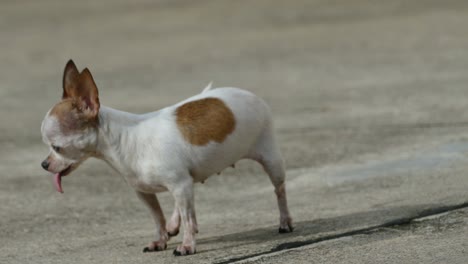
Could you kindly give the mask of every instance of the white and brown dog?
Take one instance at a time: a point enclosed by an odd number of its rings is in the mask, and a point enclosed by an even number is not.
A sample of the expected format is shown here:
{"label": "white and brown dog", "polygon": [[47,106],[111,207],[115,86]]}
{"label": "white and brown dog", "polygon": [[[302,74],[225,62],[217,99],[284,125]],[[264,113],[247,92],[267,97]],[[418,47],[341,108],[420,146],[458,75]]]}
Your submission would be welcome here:
{"label": "white and brown dog", "polygon": [[[51,148],[50,154],[41,164],[43,168],[55,174],[54,179],[57,190],[62,193],[61,177],[68,175],[90,156],[103,160],[125,177],[126,181],[135,189],[138,196],[150,210],[156,224],[156,238],[143,252],[165,250],[169,237],[178,234],[181,222],[184,228],[183,241],[174,251],[174,255],[186,255],[195,253],[195,235],[198,231],[194,205],[193,183],[202,182],[212,175],[221,171],[241,159],[251,159],[261,163],[274,186],[280,214],[280,233],[291,232],[293,228],[287,205],[285,186],[285,174],[282,157],[275,142],[270,111],[265,102],[250,92],[234,88],[223,88],[211,89],[210,85],[201,93],[174,105],[155,112],[140,115],[119,111],[100,105],[97,87],[89,70],[85,69],[80,73],[71,59],[65,67],[63,78],[63,93],[62,100],[50,109],[43,120],[41,130],[44,142]],[[169,190],[175,200],[175,208],[171,218],[167,225],[155,193]]]}

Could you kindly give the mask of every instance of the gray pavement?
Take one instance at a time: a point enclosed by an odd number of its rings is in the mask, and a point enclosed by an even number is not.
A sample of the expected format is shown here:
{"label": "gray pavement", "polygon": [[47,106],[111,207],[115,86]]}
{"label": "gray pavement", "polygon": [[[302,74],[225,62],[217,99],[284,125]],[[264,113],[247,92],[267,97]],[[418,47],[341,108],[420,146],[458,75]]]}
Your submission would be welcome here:
{"label": "gray pavement", "polygon": [[251,258],[241,262],[246,263],[407,263],[411,262],[418,263],[467,263],[468,243],[466,239],[468,232],[468,210],[465,208],[433,216],[419,219],[404,225],[400,225],[389,228],[382,228],[350,236],[342,237],[320,243],[273,253]]}
{"label": "gray pavement", "polygon": [[[468,179],[466,162],[468,151],[468,59],[466,26],[468,22],[468,2],[462,0],[382,1],[360,0],[337,1],[321,0],[192,1],[184,0],[162,1],[82,1],[70,3],[50,1],[3,1],[0,5],[0,168],[0,263],[285,263],[468,263],[467,226]],[[196,204],[199,227],[197,255],[175,259],[171,252],[180,241],[180,236],[170,241],[167,252],[141,254],[142,249],[152,238],[153,223],[149,214],[123,179],[101,162],[92,159],[63,181],[64,195],[54,191],[51,177],[38,166],[48,151],[41,141],[40,124],[45,113],[61,96],[61,76],[64,64],[72,57],[80,68],[89,66],[100,89],[101,103],[122,110],[141,113],[158,109],[200,92],[210,80],[217,86],[235,86],[248,89],[264,98],[272,107],[280,146],[287,164],[287,186],[290,208],[296,224],[295,233],[283,235],[277,234],[278,215],[272,186],[257,164],[245,161],[196,187]],[[167,216],[172,210],[172,199],[168,193],[158,195]]]}

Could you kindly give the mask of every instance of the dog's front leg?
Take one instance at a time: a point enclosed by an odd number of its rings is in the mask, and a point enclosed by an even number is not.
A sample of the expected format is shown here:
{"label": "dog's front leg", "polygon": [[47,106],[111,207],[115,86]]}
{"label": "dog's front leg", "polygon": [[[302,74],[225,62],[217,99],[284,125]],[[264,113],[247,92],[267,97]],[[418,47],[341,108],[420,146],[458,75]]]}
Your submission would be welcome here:
{"label": "dog's front leg", "polygon": [[147,252],[160,251],[165,250],[167,247],[168,235],[165,226],[165,219],[159,203],[157,198],[155,194],[143,193],[137,191],[137,195],[145,204],[150,210],[156,225],[156,240],[152,242],[146,247],[143,250],[143,252]]}
{"label": "dog's front leg", "polygon": [[171,189],[171,191],[174,197],[175,201],[176,211],[178,208],[179,213],[182,223],[184,229],[183,240],[182,244],[177,247],[174,251],[174,255],[179,256],[193,254],[196,252],[195,245],[196,247],[195,235],[198,231],[197,223],[195,213],[194,201],[193,188],[193,180],[189,177],[184,179]]}

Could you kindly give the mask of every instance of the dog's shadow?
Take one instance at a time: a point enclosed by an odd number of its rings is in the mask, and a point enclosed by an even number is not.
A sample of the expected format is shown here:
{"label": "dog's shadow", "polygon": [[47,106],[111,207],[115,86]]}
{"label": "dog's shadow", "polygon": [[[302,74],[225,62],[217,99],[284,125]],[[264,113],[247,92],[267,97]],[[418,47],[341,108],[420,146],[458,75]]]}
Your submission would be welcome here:
{"label": "dog's shadow", "polygon": [[307,221],[302,221],[294,223],[295,230],[291,233],[279,234],[277,226],[266,227],[242,232],[234,233],[216,237],[202,238],[196,241],[200,244],[210,244],[210,249],[202,250],[199,253],[233,248],[239,246],[239,242],[242,242],[242,246],[257,244],[268,244],[272,245],[271,252],[313,243],[359,233],[364,233],[369,231],[376,227],[389,226],[404,224],[414,218],[425,214],[435,206],[432,205],[417,205],[413,206],[394,207],[361,212],[340,216],[322,219],[318,219]]}

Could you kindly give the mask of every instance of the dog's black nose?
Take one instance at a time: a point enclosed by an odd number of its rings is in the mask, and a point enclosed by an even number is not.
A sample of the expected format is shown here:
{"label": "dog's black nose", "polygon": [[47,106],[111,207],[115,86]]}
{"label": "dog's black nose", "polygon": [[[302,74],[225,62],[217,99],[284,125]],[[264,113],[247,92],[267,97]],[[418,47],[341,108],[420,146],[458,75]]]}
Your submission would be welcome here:
{"label": "dog's black nose", "polygon": [[46,160],[44,160],[41,164],[42,167],[46,170],[47,170],[49,166],[49,162]]}

